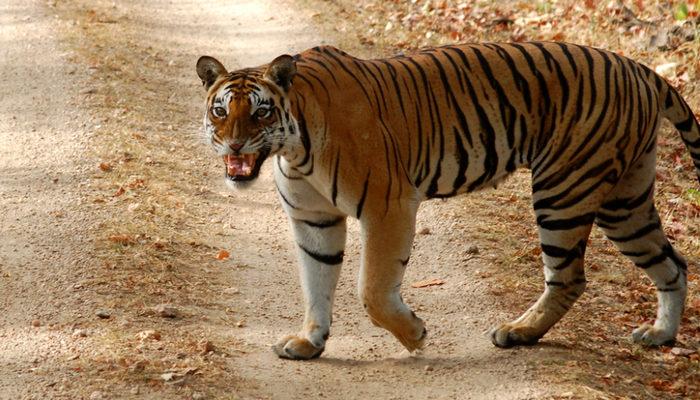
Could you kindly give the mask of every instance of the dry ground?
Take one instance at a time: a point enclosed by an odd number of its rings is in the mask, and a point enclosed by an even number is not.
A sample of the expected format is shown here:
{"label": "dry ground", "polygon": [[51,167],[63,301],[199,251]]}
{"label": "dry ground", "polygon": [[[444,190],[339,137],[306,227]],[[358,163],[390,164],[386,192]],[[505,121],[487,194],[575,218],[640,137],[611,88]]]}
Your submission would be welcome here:
{"label": "dry ground", "polygon": [[[494,349],[484,332],[495,323],[514,317],[536,298],[542,288],[536,234],[529,204],[527,173],[519,173],[499,189],[449,201],[428,202],[422,207],[419,225],[429,233],[417,236],[407,282],[439,277],[447,283],[437,287],[404,290],[407,302],[427,321],[431,334],[428,348],[418,357],[408,357],[390,335],[370,325],[354,295],[358,258],[357,225],[352,225],[346,265],[339,288],[332,337],[322,359],[304,363],[278,360],[268,348],[278,337],[299,327],[302,309],[294,251],[285,219],[265,170],[258,186],[246,194],[229,193],[221,181],[222,165],[199,138],[203,93],[193,69],[197,56],[207,53],[221,58],[230,69],[262,63],[283,52],[296,52],[325,40],[362,55],[386,54],[395,47],[390,34],[371,46],[366,29],[381,9],[333,2],[276,3],[264,1],[32,1],[8,0],[0,7],[2,51],[0,118],[1,185],[0,302],[0,398],[150,398],[468,398],[657,398],[697,394],[698,357],[676,357],[666,349],[643,350],[629,343],[630,328],[653,315],[653,293],[647,281],[596,234],[590,250],[590,289],[580,304],[537,347],[508,350]],[[667,219],[692,208],[691,176],[687,169],[662,162],[661,208]],[[676,219],[677,246],[696,262],[699,256],[698,214],[687,213]],[[698,348],[700,303],[692,302],[679,338],[684,348]],[[177,318],[164,318],[152,307],[168,303],[177,309]],[[673,152],[680,148],[675,134],[663,137]],[[697,266],[693,263],[691,293],[697,293]],[[222,249],[231,255],[217,259]]]}

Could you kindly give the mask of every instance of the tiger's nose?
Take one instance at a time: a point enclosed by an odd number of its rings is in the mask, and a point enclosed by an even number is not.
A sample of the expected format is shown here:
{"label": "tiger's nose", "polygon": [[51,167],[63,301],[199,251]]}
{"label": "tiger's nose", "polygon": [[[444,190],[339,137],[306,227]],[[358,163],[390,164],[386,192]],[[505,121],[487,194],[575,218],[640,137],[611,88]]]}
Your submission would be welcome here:
{"label": "tiger's nose", "polygon": [[235,152],[239,152],[239,151],[243,146],[243,144],[239,143],[232,143],[228,146]]}

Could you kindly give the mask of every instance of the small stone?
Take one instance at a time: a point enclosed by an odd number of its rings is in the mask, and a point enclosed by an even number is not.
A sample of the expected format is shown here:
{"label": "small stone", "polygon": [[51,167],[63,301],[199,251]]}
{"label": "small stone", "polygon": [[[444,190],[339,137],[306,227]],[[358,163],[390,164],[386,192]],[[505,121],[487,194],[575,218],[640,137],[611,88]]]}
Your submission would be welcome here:
{"label": "small stone", "polygon": [[92,400],[100,400],[104,399],[104,396],[102,392],[98,391],[95,391],[91,393],[89,399]]}
{"label": "small stone", "polygon": [[36,319],[35,319],[31,321],[31,325],[34,327],[40,327],[41,325],[41,324],[40,320]]}
{"label": "small stone", "polygon": [[241,291],[237,288],[233,287],[230,287],[224,290],[224,294],[230,295],[233,294],[239,294],[240,292]]}
{"label": "small stone", "polygon": [[107,310],[106,310],[102,309],[104,310],[99,310],[96,312],[96,316],[102,319],[108,319],[111,317],[111,313]]}
{"label": "small stone", "polygon": [[138,386],[134,386],[130,391],[131,394],[134,395],[138,395],[140,392],[140,387]]}
{"label": "small stone", "polygon": [[167,304],[161,304],[154,307],[153,308],[153,309],[158,316],[165,318],[176,318],[179,314],[179,313],[178,309],[171,305]]}
{"label": "small stone", "polygon": [[435,369],[430,365],[426,365],[424,368],[425,371],[428,372],[432,371]]}
{"label": "small stone", "polygon": [[431,234],[431,232],[429,228],[425,227],[423,228],[421,228],[418,232],[418,234],[423,235],[427,235]]}
{"label": "small stone", "polygon": [[72,334],[72,336],[76,338],[79,337],[87,337],[87,331],[84,329],[75,329]]}
{"label": "small stone", "polygon": [[236,323],[236,326],[240,328],[245,327],[245,321],[241,320]]}
{"label": "small stone", "polygon": [[200,355],[205,355],[215,350],[215,348],[211,341],[204,339],[198,343],[198,348],[200,351]]}
{"label": "small stone", "polygon": [[205,394],[203,393],[197,392],[193,392],[192,396],[192,400],[204,400],[207,398]]}
{"label": "small stone", "polygon": [[175,373],[173,372],[167,372],[160,375],[160,378],[167,382],[173,381],[175,378]]}
{"label": "small stone", "polygon": [[470,245],[472,246],[469,246],[466,252],[468,253],[466,254],[472,254],[474,255],[479,254],[479,250],[478,246],[474,245]]}
{"label": "small stone", "polygon": [[138,338],[143,341],[148,340],[160,340],[161,338],[161,333],[155,330],[144,330],[146,331],[142,331],[137,334],[137,338]]}

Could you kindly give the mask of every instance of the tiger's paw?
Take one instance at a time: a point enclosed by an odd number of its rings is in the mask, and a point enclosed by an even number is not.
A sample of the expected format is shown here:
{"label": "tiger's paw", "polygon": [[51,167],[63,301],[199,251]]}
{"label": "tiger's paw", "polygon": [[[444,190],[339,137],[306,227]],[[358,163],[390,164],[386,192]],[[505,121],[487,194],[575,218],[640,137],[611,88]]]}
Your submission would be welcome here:
{"label": "tiger's paw", "polygon": [[535,332],[533,328],[526,326],[519,326],[515,324],[507,323],[495,328],[490,333],[492,343],[496,346],[502,348],[508,348],[519,345],[532,345],[536,344],[542,335]]}
{"label": "tiger's paw", "polygon": [[424,348],[427,335],[427,329],[423,325],[417,340],[414,335],[413,339],[409,336],[403,336],[395,335],[407,350],[412,353],[416,351],[420,350]]}
{"label": "tiger's paw", "polygon": [[644,324],[634,330],[632,334],[632,338],[635,343],[638,343],[644,346],[653,346],[672,345],[675,341],[675,335],[668,331],[653,326],[649,324]]}
{"label": "tiger's paw", "polygon": [[306,360],[319,357],[324,351],[325,347],[317,348],[309,340],[293,335],[288,335],[279,340],[272,348],[275,354],[282,358],[294,360]]}

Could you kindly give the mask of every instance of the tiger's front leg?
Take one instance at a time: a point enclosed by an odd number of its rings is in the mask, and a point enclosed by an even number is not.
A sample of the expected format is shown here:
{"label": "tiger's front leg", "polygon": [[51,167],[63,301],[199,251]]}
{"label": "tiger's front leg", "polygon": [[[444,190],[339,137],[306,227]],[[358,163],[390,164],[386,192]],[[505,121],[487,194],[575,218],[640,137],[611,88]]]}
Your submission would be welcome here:
{"label": "tiger's front leg", "polygon": [[370,218],[361,221],[363,249],[359,282],[359,296],[373,324],[389,331],[411,352],[423,347],[427,332],[423,322],[403,301],[400,292],[403,277],[409,258],[415,231],[416,207],[395,207],[402,211],[392,211],[382,218],[374,219]]}
{"label": "tiger's front leg", "polygon": [[324,350],[330,331],[334,295],[342,264],[346,237],[346,217],[336,212],[333,206],[304,181],[281,182],[278,178],[278,189],[290,221],[297,247],[300,261],[300,280],[305,302],[305,318],[300,332],[282,337],[273,347],[273,351],[281,358],[304,360],[319,357]]}

